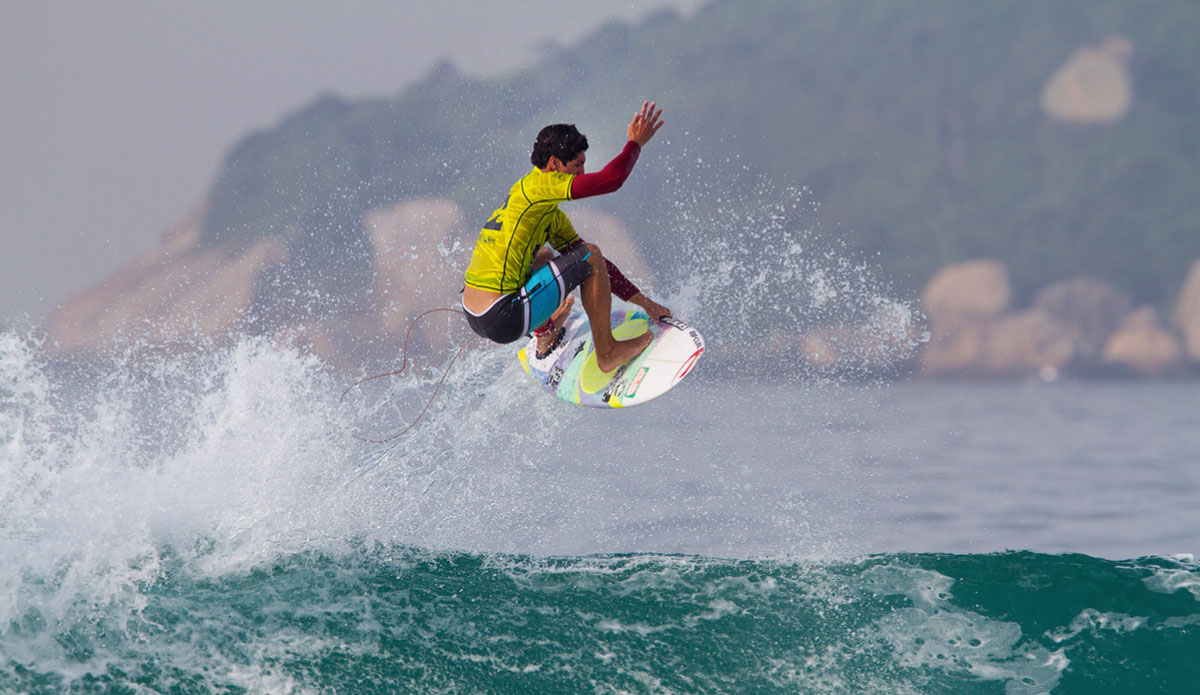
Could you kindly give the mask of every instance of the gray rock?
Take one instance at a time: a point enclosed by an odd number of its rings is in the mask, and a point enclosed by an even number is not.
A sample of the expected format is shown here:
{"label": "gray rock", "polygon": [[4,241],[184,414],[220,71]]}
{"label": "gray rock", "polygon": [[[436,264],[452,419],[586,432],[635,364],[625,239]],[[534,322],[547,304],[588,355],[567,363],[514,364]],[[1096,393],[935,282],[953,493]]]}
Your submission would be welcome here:
{"label": "gray rock", "polygon": [[1122,319],[1132,308],[1132,302],[1127,294],[1104,282],[1082,276],[1054,283],[1039,291],[1033,302],[1033,308],[1040,310],[1058,322],[1077,332],[1076,358],[1088,362],[1094,362],[1099,359],[1106,340],[1120,324]]}

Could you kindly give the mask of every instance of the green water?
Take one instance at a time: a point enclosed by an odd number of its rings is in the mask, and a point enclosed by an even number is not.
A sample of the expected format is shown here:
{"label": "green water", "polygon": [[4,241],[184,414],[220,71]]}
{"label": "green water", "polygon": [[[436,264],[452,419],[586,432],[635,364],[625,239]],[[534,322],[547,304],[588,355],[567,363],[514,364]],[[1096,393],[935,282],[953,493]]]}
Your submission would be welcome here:
{"label": "green water", "polygon": [[409,549],[357,548],[338,556],[300,554],[248,573],[212,577],[179,563],[117,605],[77,608],[73,619],[52,624],[32,610],[4,632],[0,689],[25,693],[885,693],[1186,693],[1200,680],[1200,567],[1174,558],[1118,562],[1079,555],[1045,555],[1025,552],[979,555],[885,555],[837,563],[781,560],[726,560],[681,556],[636,555],[539,559],[516,556],[426,553]]}

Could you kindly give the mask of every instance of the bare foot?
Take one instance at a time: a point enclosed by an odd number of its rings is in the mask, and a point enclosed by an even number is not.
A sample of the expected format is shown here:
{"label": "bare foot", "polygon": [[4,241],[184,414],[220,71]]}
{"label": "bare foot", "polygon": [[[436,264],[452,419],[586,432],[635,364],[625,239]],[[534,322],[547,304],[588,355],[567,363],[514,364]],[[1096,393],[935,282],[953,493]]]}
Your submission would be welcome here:
{"label": "bare foot", "polygon": [[538,337],[537,346],[537,350],[538,354],[543,354],[549,351],[557,337],[558,332],[562,327],[570,315],[571,309],[575,301],[575,297],[569,294],[552,315],[549,320],[553,328],[544,335]]}
{"label": "bare foot", "polygon": [[598,368],[605,373],[612,371],[639,354],[648,346],[652,339],[652,333],[648,332],[627,340],[616,341],[608,354],[603,355],[597,350],[596,355]]}

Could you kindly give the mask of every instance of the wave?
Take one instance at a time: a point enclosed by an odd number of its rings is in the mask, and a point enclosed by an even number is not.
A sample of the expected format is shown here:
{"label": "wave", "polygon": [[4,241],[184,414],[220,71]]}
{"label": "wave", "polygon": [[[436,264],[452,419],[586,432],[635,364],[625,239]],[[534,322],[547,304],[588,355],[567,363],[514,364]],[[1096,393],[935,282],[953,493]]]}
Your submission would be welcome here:
{"label": "wave", "polygon": [[[589,503],[620,519],[648,509],[647,523],[671,523],[669,499],[647,500],[600,463],[583,465],[574,478],[559,477],[558,444],[543,434],[583,425],[588,414],[539,397],[506,350],[479,352],[466,361],[423,425],[392,447],[363,446],[348,435],[368,423],[404,417],[439,374],[433,365],[349,406],[336,402],[345,379],[307,355],[265,339],[245,339],[221,349],[128,353],[104,367],[65,371],[51,364],[31,341],[9,333],[0,339],[0,558],[0,692],[511,693],[1004,693],[1189,692],[1200,675],[1200,567],[1189,556],[1122,560],[1031,553],[851,555],[799,522],[771,527],[774,542],[833,559],[787,556],[729,559],[695,555],[496,552],[506,548],[535,548],[563,527],[588,526]],[[738,534],[739,526],[708,518],[688,533]],[[802,418],[837,407],[836,398],[816,399]],[[753,490],[723,485],[723,494],[756,503]],[[723,395],[701,410],[717,418],[732,396]],[[718,456],[723,442],[701,441],[697,446]],[[623,432],[622,420],[608,419],[602,430]],[[669,456],[642,466],[674,466]],[[589,534],[581,546],[604,545]]]}
{"label": "wave", "polygon": [[1200,567],[1187,558],[1150,558],[1119,562],[1078,555],[1041,555],[1023,551],[986,555],[892,554],[831,563],[782,559],[728,560],[687,556],[633,555],[544,558],[490,554],[438,553],[398,546],[360,545],[336,554],[292,553],[249,571],[213,575],[171,555],[160,577],[138,588],[138,603],[71,621],[56,621],[33,609],[11,619],[4,633],[0,688],[14,692],[88,692],[625,693],[1004,693],[1189,692],[1200,672],[1194,657],[1200,647]]}
{"label": "wave", "polygon": [[[563,456],[556,434],[601,422],[588,436],[646,437],[613,419],[587,419],[582,411],[561,408],[528,386],[509,348],[475,350],[460,362],[420,426],[387,448],[360,444],[350,434],[382,439],[415,418],[440,373],[443,357],[426,354],[422,369],[355,390],[345,404],[336,400],[350,379],[279,338],[234,336],[227,340],[158,346],[130,343],[117,352],[75,364],[53,357],[29,332],[0,331],[0,455],[4,456],[0,492],[0,538],[6,558],[23,558],[0,567],[0,587],[20,587],[23,575],[50,576],[63,564],[78,568],[80,585],[106,584],[105,567],[142,567],[151,578],[159,547],[223,546],[219,557],[233,567],[269,560],[277,554],[335,547],[349,537],[428,548],[544,552],[535,542],[545,524],[562,522],[532,515],[540,477]],[[713,241],[680,252],[693,270],[672,277],[662,294],[678,313],[703,326],[713,355],[737,352],[737,346],[761,341],[760,320],[744,309],[769,305],[783,318],[815,317],[859,325],[882,344],[891,339],[888,329],[871,327],[878,310],[899,309],[905,326],[918,319],[915,310],[888,298],[869,270],[826,250],[781,207],[743,201],[739,219],[751,232],[710,236]],[[556,499],[578,508],[597,487],[584,476],[558,482],[572,490]],[[0,625],[15,609],[0,604]]]}
{"label": "wave", "polygon": [[[1196,650],[1197,569],[1189,560],[1153,558],[1121,563],[1078,555],[876,555],[863,557],[839,535],[872,498],[848,441],[860,437],[862,403],[828,377],[839,368],[801,366],[786,345],[766,381],[797,373],[807,381],[763,404],[760,393],[725,387],[702,369],[690,377],[692,413],[649,403],[635,419],[565,407],[531,387],[509,349],[475,350],[460,361],[420,426],[386,447],[359,442],[351,434],[377,438],[400,429],[421,409],[442,368],[434,354],[410,373],[366,385],[338,403],[349,378],[279,338],[241,336],[220,344],[137,345],[81,364],[56,360],[29,333],[0,332],[0,692],[646,692],[1089,692],[1076,683],[1143,683],[1155,672],[1190,677],[1178,654]],[[919,315],[887,294],[863,267],[824,251],[810,234],[786,232],[787,216],[760,209],[743,235],[679,251],[696,272],[677,276],[660,296],[704,331],[713,352],[731,354],[771,339],[763,315],[793,327],[851,326],[848,369],[883,350],[886,362],[905,360]],[[702,434],[731,408],[759,414],[763,429],[713,438]],[[813,471],[841,492],[816,495],[795,484],[798,467],[831,458],[845,462]],[[759,454],[762,431],[780,439],[787,453],[747,478],[736,474]],[[636,453],[586,457],[586,442],[617,439],[642,445]],[[812,438],[814,428],[846,433],[842,438]]]}

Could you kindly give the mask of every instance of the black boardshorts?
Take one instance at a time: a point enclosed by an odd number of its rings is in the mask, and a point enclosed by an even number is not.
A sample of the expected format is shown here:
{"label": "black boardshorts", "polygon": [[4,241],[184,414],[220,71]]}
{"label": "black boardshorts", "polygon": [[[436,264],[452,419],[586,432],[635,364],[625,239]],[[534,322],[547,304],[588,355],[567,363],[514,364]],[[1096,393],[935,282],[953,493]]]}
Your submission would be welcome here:
{"label": "black boardshorts", "polygon": [[468,324],[476,334],[498,343],[511,343],[526,335],[546,322],[565,298],[591,274],[592,268],[588,260],[591,254],[586,245],[580,244],[574,248],[552,259],[533,274],[518,292],[503,296],[499,299],[482,315],[476,315],[463,308]]}

